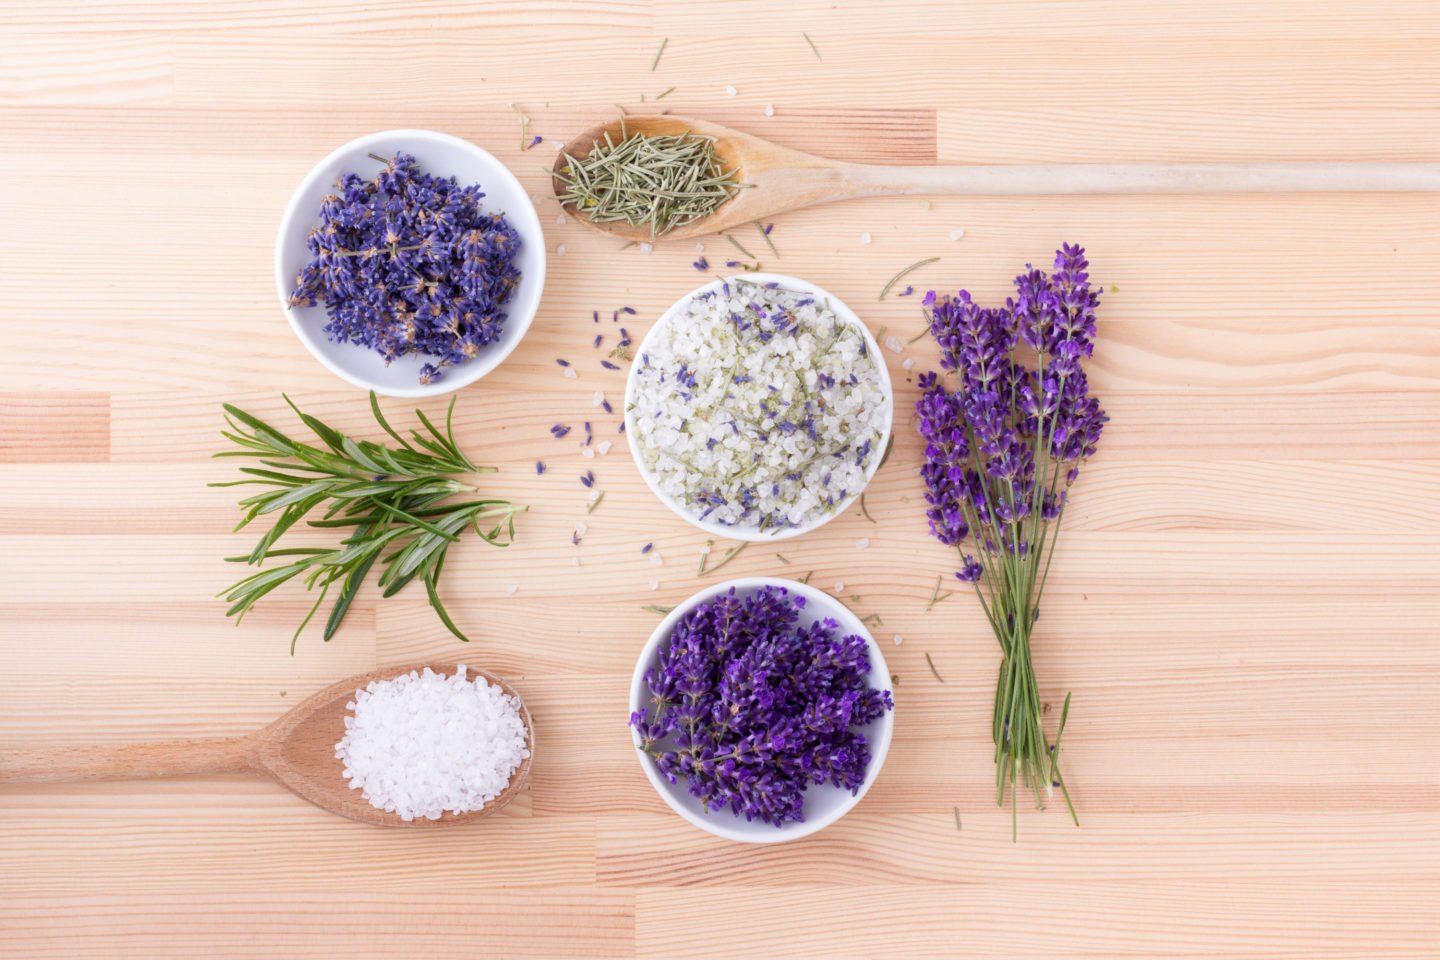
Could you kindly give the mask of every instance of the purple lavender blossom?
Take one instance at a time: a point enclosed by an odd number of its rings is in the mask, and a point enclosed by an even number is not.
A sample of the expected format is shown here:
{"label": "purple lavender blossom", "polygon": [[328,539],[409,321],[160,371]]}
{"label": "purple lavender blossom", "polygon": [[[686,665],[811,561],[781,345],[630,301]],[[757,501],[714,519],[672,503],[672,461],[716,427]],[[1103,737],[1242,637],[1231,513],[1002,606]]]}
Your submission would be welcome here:
{"label": "purple lavender blossom", "polygon": [[422,384],[440,380],[444,368],[466,362],[500,337],[507,315],[503,308],[521,280],[516,260],[523,241],[501,212],[483,213],[481,187],[420,172],[413,155],[398,152],[371,181],[349,173],[338,179],[335,191],[321,201],[318,226],[311,229],[306,242],[312,258],[301,270],[288,300],[290,307],[324,305],[330,318],[323,328],[333,341],[359,344],[378,352],[386,362],[416,353],[435,358],[419,372]]}
{"label": "purple lavender blossom", "polygon": [[644,675],[653,707],[630,716],[644,749],[672,784],[684,777],[688,792],[711,810],[729,809],[732,814],[776,826],[804,820],[804,794],[809,786],[827,783],[856,793],[863,784],[871,753],[866,736],[860,730],[894,707],[890,692],[868,687],[870,665],[866,640],[858,635],[841,636],[835,621],[827,619],[802,627],[797,625],[804,598],[791,596],[785,588],[769,586],[742,598],[734,589],[699,605],[681,617],[659,655],[659,665]]}

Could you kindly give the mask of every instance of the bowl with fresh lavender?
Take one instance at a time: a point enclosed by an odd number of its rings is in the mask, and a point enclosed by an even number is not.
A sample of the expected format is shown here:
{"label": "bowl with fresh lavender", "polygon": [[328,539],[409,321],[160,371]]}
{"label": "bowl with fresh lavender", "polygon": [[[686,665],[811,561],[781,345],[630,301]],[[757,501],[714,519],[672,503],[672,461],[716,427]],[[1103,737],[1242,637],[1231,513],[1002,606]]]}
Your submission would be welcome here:
{"label": "bowl with fresh lavender", "polygon": [[326,368],[354,385],[389,396],[422,397],[452,392],[490,373],[519,345],[538,308],[547,268],[542,231],[534,206],[518,180],[492,155],[464,139],[426,130],[392,130],[351,140],[318,163],[298,186],[282,218],[275,253],[276,282],[287,318],[302,343]]}
{"label": "bowl with fresh lavender", "polygon": [[838,600],[801,582],[769,578],[740,578],[709,587],[674,609],[654,632],[639,657],[632,680],[629,724],[642,768],[662,799],[685,820],[715,835],[742,842],[773,843],[806,837],[839,820],[860,802],[880,772],[893,734],[893,703],[888,669],[881,651],[861,621]]}
{"label": "bowl with fresh lavender", "polygon": [[718,279],[694,290],[670,307],[642,340],[626,384],[626,440],[648,486],[674,513],[715,536],[748,541],[787,539],[815,529],[856,501],[880,466],[892,435],[893,387],[877,343],[856,314],[832,294],[801,279],[778,274],[752,273]]}

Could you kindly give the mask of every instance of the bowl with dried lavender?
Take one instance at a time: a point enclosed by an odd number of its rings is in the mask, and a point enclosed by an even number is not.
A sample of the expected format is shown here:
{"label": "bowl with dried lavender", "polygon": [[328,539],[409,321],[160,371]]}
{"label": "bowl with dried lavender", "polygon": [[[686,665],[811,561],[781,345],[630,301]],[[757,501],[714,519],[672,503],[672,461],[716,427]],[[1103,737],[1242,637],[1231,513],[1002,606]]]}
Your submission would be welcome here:
{"label": "bowl with dried lavender", "polygon": [[354,139],[319,162],[299,184],[282,218],[275,251],[276,283],[288,321],[303,344],[326,368],[354,385],[389,396],[422,397],[452,392],[492,372],[520,343],[538,308],[546,272],[544,238],[536,211],[521,184],[499,160],[467,140],[427,130],[393,130]]}
{"label": "bowl with dried lavender", "polygon": [[711,535],[747,541],[783,540],[817,529],[857,500],[881,465],[892,435],[893,387],[877,343],[855,312],[827,291],[794,276],[753,272],[716,280],[691,291],[668,309],[644,337],[627,379],[625,437],[650,491],[675,513]]}
{"label": "bowl with dried lavender", "polygon": [[684,819],[715,835],[742,842],[775,843],[806,837],[839,820],[859,803],[881,770],[893,733],[893,703],[884,655],[861,621],[838,600],[805,584],[784,579],[742,578],[708,587],[671,611],[643,648],[632,677],[630,727],[643,771],[664,801]]}

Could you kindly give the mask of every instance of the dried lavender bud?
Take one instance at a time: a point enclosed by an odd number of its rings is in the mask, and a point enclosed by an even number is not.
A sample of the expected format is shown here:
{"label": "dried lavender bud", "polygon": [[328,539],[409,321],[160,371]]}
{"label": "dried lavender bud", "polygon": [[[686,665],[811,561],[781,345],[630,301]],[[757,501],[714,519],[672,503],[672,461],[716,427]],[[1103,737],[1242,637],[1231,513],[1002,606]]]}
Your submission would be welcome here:
{"label": "dried lavender bud", "polygon": [[324,305],[330,318],[323,329],[333,341],[359,344],[378,352],[388,362],[410,354],[424,354],[436,359],[422,368],[420,381],[427,384],[441,378],[443,368],[464,363],[500,337],[507,315],[503,308],[521,280],[515,261],[523,241],[501,212],[483,212],[481,187],[420,172],[413,155],[397,153],[377,176],[368,181],[353,173],[344,175],[321,204],[319,225],[311,230],[306,242],[313,259],[301,270],[289,298],[290,306]]}

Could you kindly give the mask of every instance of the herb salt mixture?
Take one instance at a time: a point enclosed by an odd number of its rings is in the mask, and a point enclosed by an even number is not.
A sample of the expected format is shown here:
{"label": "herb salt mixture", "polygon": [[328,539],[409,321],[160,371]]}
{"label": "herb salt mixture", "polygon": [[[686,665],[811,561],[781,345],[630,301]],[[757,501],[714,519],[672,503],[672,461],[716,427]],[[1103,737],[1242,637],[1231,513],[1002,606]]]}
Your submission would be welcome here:
{"label": "herb salt mixture", "polygon": [[644,464],[662,490],[699,518],[724,525],[782,531],[830,514],[849,497],[860,492],[877,462],[890,411],[879,360],[870,354],[863,331],[805,292],[739,279],[721,282],[696,295],[651,338],[635,372],[634,410],[637,438]]}

